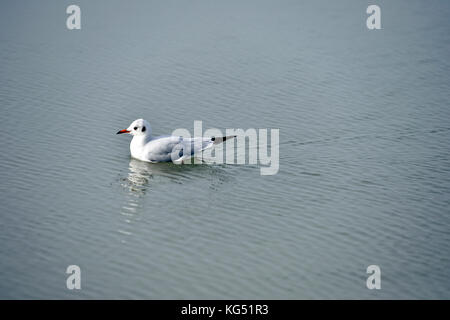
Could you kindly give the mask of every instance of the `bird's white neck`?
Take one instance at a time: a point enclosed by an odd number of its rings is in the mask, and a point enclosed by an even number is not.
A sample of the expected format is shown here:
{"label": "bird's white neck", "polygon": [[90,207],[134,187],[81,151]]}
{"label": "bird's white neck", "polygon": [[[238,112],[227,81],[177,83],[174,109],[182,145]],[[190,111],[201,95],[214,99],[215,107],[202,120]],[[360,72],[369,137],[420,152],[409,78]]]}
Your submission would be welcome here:
{"label": "bird's white neck", "polygon": [[151,135],[137,135],[132,137],[134,138],[131,140],[130,147],[130,151],[132,156],[139,159],[147,142],[151,140]]}

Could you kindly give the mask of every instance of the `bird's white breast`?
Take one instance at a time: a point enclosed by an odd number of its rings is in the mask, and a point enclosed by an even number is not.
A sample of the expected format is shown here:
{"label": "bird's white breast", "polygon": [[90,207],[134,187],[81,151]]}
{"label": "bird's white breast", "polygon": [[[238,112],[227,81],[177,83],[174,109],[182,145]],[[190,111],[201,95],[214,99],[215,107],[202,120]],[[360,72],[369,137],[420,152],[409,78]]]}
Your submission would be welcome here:
{"label": "bird's white breast", "polygon": [[130,152],[132,157],[135,158],[142,160],[147,160],[143,158],[144,145],[145,147],[146,141],[145,136],[134,136],[130,144]]}

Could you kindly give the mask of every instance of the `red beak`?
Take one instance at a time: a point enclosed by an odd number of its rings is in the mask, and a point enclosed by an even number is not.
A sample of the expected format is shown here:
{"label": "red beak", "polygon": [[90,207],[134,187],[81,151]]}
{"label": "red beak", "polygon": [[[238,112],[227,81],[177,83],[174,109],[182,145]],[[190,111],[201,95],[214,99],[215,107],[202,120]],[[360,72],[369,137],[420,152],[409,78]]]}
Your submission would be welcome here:
{"label": "red beak", "polygon": [[128,133],[131,132],[125,129],[121,130],[116,133],[118,134]]}

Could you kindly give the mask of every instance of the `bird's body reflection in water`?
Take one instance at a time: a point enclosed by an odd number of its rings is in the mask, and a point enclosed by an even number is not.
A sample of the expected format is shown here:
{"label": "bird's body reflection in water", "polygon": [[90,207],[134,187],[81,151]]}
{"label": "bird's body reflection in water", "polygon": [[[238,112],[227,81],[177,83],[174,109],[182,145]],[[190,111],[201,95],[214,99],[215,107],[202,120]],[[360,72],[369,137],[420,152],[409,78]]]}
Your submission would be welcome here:
{"label": "bird's body reflection in water", "polygon": [[[213,193],[219,189],[221,184],[230,181],[232,174],[223,168],[223,165],[212,165],[207,163],[197,164],[189,164],[159,163],[150,163],[131,158],[130,159],[127,176],[119,178],[123,188],[127,191],[125,197],[125,203],[122,207],[120,213],[123,217],[123,222],[117,231],[124,236],[121,241],[125,244],[128,238],[133,235],[133,224],[141,220],[143,214],[157,210],[165,210],[158,206],[156,202],[152,202],[152,208],[148,208],[149,203],[147,198],[154,197],[153,193],[158,194],[159,201],[165,195],[167,201],[174,201],[171,196],[176,185],[186,184],[198,186],[200,183],[203,190],[208,189]],[[145,202],[147,202],[147,208],[143,207]]]}

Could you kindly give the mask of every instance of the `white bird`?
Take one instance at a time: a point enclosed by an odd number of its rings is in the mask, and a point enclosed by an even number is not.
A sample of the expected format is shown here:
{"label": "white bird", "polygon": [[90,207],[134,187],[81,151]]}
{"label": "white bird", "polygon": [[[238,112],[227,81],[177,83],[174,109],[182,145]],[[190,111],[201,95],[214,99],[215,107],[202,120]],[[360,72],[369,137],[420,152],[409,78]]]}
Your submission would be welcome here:
{"label": "white bird", "polygon": [[171,162],[180,163],[213,146],[236,136],[229,136],[205,138],[201,137],[188,138],[184,138],[180,136],[164,136],[152,137],[152,131],[149,122],[143,119],[137,119],[126,129],[118,131],[117,134],[129,133],[133,136],[130,146],[131,156],[142,161],[153,162]]}

